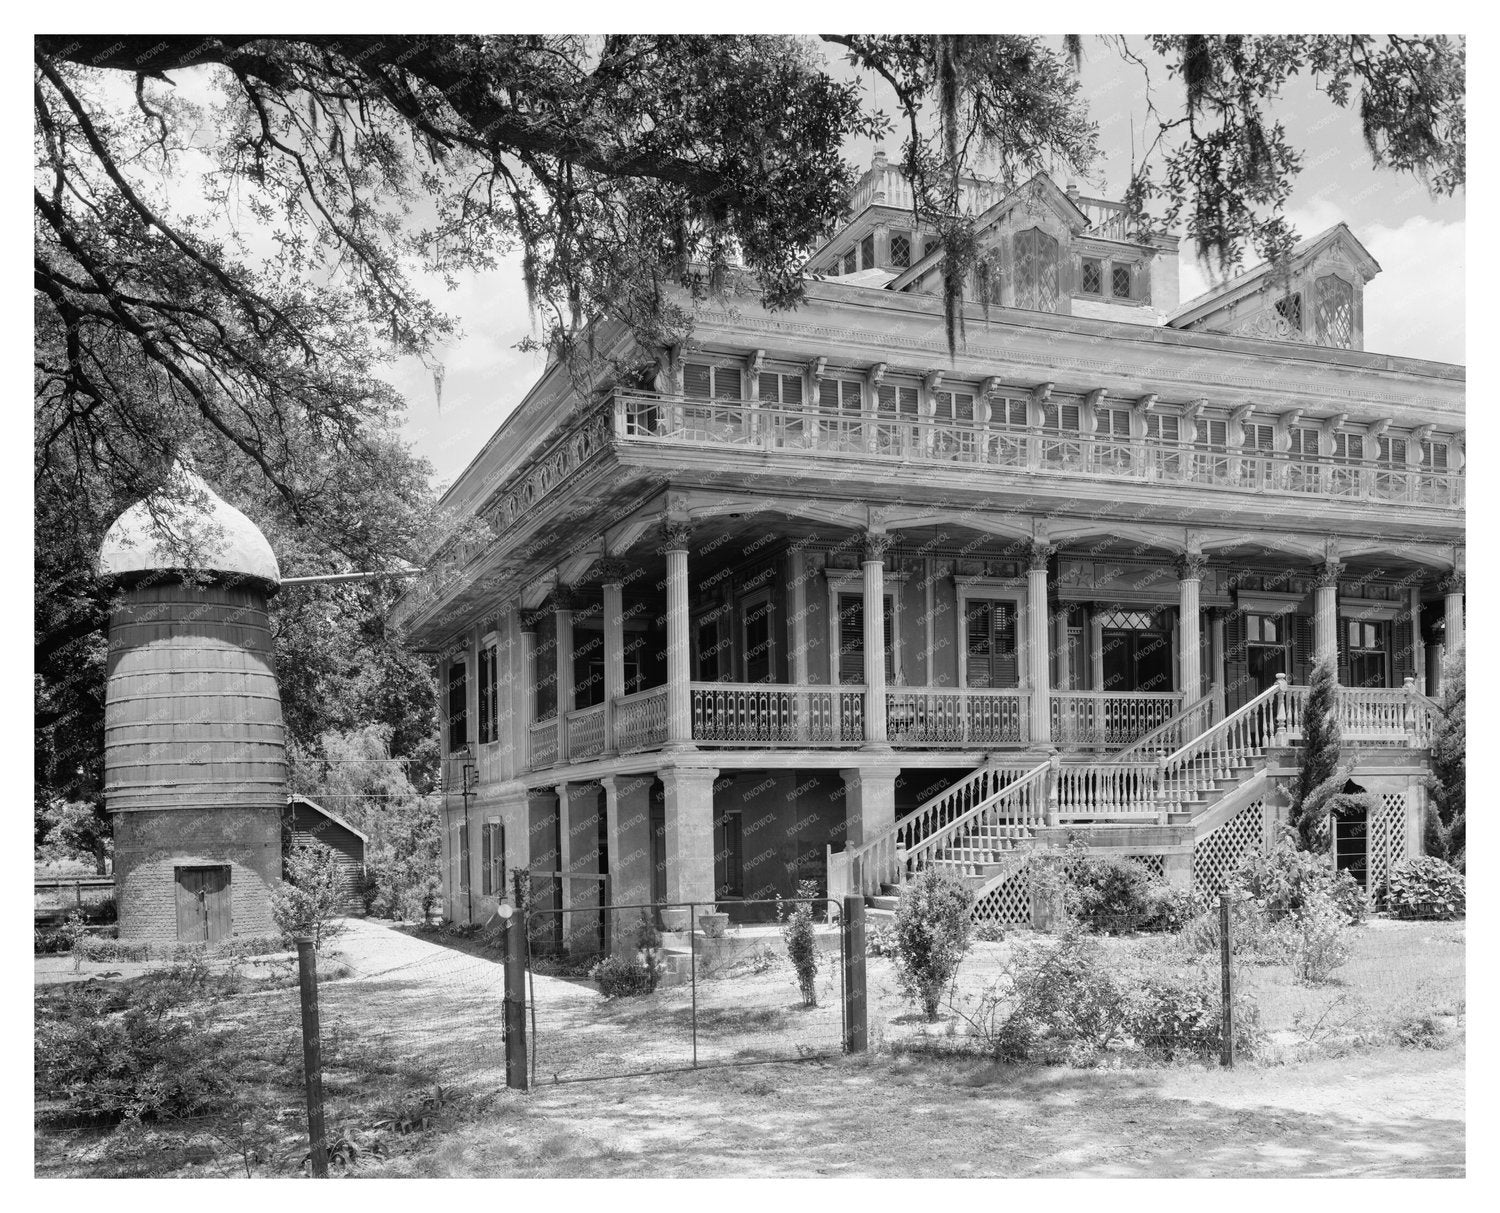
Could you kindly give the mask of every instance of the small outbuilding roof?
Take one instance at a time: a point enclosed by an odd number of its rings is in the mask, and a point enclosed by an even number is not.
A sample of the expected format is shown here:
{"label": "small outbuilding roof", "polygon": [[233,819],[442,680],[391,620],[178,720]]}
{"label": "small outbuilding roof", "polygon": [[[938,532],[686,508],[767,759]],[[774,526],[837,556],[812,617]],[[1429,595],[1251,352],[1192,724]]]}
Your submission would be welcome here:
{"label": "small outbuilding roof", "polygon": [[256,578],[273,589],[281,583],[278,561],[263,534],[247,516],[218,496],[198,475],[179,463],[173,468],[171,486],[126,510],[109,528],[102,543],[96,567],[99,577],[116,577],[149,572],[182,570]]}
{"label": "small outbuilding roof", "polygon": [[347,830],[358,837],[364,843],[368,842],[367,834],[332,812],[302,794],[294,793],[288,796],[288,807],[293,808],[297,805],[303,805],[313,810],[331,822]]}

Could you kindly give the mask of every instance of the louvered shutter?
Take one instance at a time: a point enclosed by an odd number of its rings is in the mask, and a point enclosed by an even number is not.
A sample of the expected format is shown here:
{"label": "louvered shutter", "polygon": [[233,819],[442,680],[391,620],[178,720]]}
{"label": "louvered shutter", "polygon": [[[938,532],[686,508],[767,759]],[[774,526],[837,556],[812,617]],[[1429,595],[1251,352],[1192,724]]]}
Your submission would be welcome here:
{"label": "louvered shutter", "polygon": [[919,413],[919,392],[915,386],[888,384],[881,385],[878,392],[877,401],[878,410],[882,413],[916,418]]}
{"label": "louvered shutter", "polygon": [[1256,693],[1250,682],[1248,655],[1246,640],[1246,622],[1244,612],[1234,610],[1225,620],[1225,657],[1226,675],[1225,698],[1226,714],[1244,705]]}
{"label": "louvered shutter", "polygon": [[951,393],[953,420],[972,423],[974,417],[974,396],[966,393]]}
{"label": "louvered shutter", "polygon": [[1440,442],[1423,441],[1422,446],[1422,465],[1430,471],[1439,472],[1446,472],[1448,467],[1448,444]]}
{"label": "louvered shutter", "polygon": [[683,393],[688,397],[698,399],[708,399],[711,395],[711,369],[707,364],[685,363],[683,369]]}
{"label": "louvered shutter", "polygon": [[466,700],[466,664],[462,662],[452,662],[449,667],[448,686],[449,746],[450,752],[459,750],[468,743]]}
{"label": "louvered shutter", "polygon": [[841,683],[856,684],[864,682],[865,670],[864,664],[863,605],[862,598],[855,595],[841,595],[839,599],[839,679]]}
{"label": "louvered shutter", "polygon": [[1349,655],[1349,621],[1339,614],[1337,630],[1337,651],[1338,655],[1337,668],[1338,681],[1342,685],[1348,685],[1350,676]]}
{"label": "louvered shutter", "polygon": [[1247,423],[1244,428],[1245,435],[1244,442],[1244,448],[1268,453],[1274,449],[1274,426],[1270,424],[1258,423]]}
{"label": "louvered shutter", "polygon": [[1302,615],[1290,616],[1292,649],[1292,665],[1291,678],[1294,683],[1300,685],[1307,685],[1310,679],[1313,660],[1313,622],[1310,617]]}
{"label": "louvered shutter", "polygon": [[744,397],[742,371],[736,367],[726,367],[721,366],[713,368],[713,395],[715,399],[740,400]]}
{"label": "louvered shutter", "polygon": [[1377,459],[1382,465],[1404,471],[1407,461],[1406,439],[1394,438],[1389,438],[1382,436],[1378,441],[1378,452]]}
{"label": "louvered shutter", "polygon": [[800,407],[803,402],[803,378],[801,374],[778,372],[762,372],[758,378],[758,393],[761,403],[778,404],[790,407]]}
{"label": "louvered shutter", "polygon": [[992,400],[992,416],[995,423],[1018,428],[1025,428],[1029,425],[1027,401],[1007,398]]}
{"label": "louvered shutter", "polygon": [[1178,442],[1180,435],[1180,418],[1176,416],[1151,413],[1146,415],[1146,429],[1147,437],[1153,440],[1172,443]]}
{"label": "louvered shutter", "polygon": [[1107,409],[1099,409],[1096,415],[1096,432],[1101,437],[1126,438],[1130,437],[1130,414],[1128,409]]}
{"label": "louvered shutter", "polygon": [[1415,665],[1413,651],[1414,638],[1411,618],[1405,611],[1396,617],[1393,627],[1393,650],[1392,654],[1393,686],[1402,686],[1406,677],[1415,676]]}

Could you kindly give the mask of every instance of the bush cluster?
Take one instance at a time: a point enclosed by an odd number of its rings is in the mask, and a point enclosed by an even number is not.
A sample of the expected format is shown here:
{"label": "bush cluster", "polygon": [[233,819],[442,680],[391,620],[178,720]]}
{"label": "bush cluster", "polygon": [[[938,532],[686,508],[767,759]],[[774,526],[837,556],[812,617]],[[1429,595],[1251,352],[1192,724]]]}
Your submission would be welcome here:
{"label": "bush cluster", "polygon": [[634,957],[611,956],[601,959],[588,970],[588,975],[598,986],[604,997],[628,997],[653,993],[658,986],[663,967],[659,950],[663,940],[651,914],[643,909],[633,930]]}
{"label": "bush cluster", "polygon": [[1138,863],[1123,857],[1084,857],[1068,861],[1065,870],[1071,893],[1064,902],[1082,925],[1096,931],[1113,932],[1122,930],[1173,931],[1180,929],[1193,917],[1196,907],[1191,893],[1154,877]]}
{"label": "bush cluster", "polygon": [[[781,934],[796,973],[799,988],[805,1007],[817,1006],[816,981],[819,964],[813,921],[813,904],[811,900],[801,900],[786,906],[777,898],[777,914],[781,924]],[[804,881],[798,883],[798,897],[805,899],[817,898],[817,889],[814,882]]]}
{"label": "bush cluster", "polygon": [[148,941],[123,941],[107,935],[84,934],[73,947],[75,955],[85,960],[108,963],[138,963],[156,958],[185,963],[195,957],[214,958],[244,958],[288,951],[287,944],[280,936],[238,937],[212,944],[202,943],[165,943]]}
{"label": "bush cluster", "polygon": [[906,996],[919,1004],[929,1022],[936,1019],[942,995],[956,975],[957,969],[970,944],[972,895],[962,880],[927,868],[902,888],[895,919],[897,973]]}
{"label": "bush cluster", "polygon": [[1270,853],[1248,855],[1229,881],[1231,891],[1256,901],[1273,923],[1299,914],[1312,899],[1321,895],[1332,901],[1348,923],[1357,924],[1365,918],[1367,910],[1365,895],[1348,871],[1333,872],[1326,855],[1300,849],[1296,844],[1296,835],[1286,828]]}
{"label": "bush cluster", "polygon": [[1402,860],[1391,869],[1383,891],[1385,908],[1396,917],[1449,919],[1464,915],[1466,907],[1465,879],[1454,866],[1434,856],[1421,856]]}

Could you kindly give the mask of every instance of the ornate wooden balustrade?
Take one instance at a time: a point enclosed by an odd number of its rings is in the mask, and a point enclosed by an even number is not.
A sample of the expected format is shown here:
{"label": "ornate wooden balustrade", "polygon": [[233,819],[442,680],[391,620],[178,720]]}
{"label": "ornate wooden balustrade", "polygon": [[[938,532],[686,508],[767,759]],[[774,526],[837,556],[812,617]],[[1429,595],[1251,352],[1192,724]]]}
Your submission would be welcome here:
{"label": "ornate wooden balustrade", "polygon": [[531,769],[535,770],[556,764],[560,755],[560,746],[559,721],[556,717],[531,724],[529,752]]}
{"label": "ornate wooden balustrade", "polygon": [[696,682],[691,685],[691,716],[693,740],[725,745],[857,745],[864,740],[864,687],[855,685],[828,687]]}
{"label": "ornate wooden balustrade", "polygon": [[1142,735],[1135,741],[1111,756],[1114,762],[1155,760],[1175,751],[1208,728],[1224,715],[1223,687],[1215,682],[1206,694],[1184,708],[1165,722]]}
{"label": "ornate wooden balustrade", "polygon": [[606,726],[607,706],[601,703],[587,708],[579,709],[569,713],[566,718],[567,750],[570,762],[595,757],[607,750]]}
{"label": "ornate wooden balustrade", "polygon": [[1155,799],[1158,765],[1155,761],[1063,763],[1058,767],[1053,813],[1057,822],[1088,820],[1156,820],[1158,815]]}
{"label": "ornate wooden balustrade", "polygon": [[621,754],[630,753],[657,747],[665,743],[667,736],[667,688],[662,686],[614,699],[614,718],[617,748]]}
{"label": "ornate wooden balustrade", "polygon": [[1052,691],[1050,697],[1052,739],[1056,744],[1078,746],[1123,746],[1135,742],[1154,730],[1168,723],[1181,711],[1185,695],[1179,692],[1139,692],[1119,693],[1092,691]]}
{"label": "ornate wooden balustrade", "polygon": [[1333,497],[1458,508],[1464,504],[1464,477],[1459,473],[1401,469],[1287,452],[1255,452],[1150,439],[1085,434],[981,421],[950,421],[882,413],[832,413],[813,408],[788,408],[741,400],[701,400],[623,389],[614,396],[614,428],[617,439],[738,447],[771,452],[811,451],[909,462],[954,463],[1040,473],[1211,486],[1236,492]]}
{"label": "ornate wooden balustrade", "polygon": [[977,748],[990,745],[1023,744],[1029,741],[1028,691],[1005,689],[902,688],[894,688],[886,694],[887,734],[892,745]]}

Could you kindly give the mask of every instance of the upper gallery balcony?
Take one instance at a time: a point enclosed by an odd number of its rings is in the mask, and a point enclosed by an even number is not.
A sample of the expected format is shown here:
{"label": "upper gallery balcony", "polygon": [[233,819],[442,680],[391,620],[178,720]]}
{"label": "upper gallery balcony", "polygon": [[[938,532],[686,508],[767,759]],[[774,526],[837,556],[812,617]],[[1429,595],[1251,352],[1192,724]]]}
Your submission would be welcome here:
{"label": "upper gallery balcony", "polygon": [[[613,433],[617,440],[789,454],[804,453],[907,464],[958,465],[1038,475],[1204,487],[1236,493],[1323,498],[1457,509],[1464,505],[1464,476],[1450,469],[1447,446],[1415,436],[1398,440],[1325,425],[1293,426],[1280,442],[1275,423],[1245,424],[1246,441],[1233,443],[1229,421],[1214,420],[1195,428],[1204,434],[1189,441],[1187,417],[1143,415],[1137,425],[1126,408],[1109,414],[1094,432],[1083,432],[1080,406],[1059,412],[1024,398],[990,398],[945,416],[919,416],[915,408],[894,412],[797,407],[742,399],[700,399],[636,390],[617,390],[613,398]],[[1052,424],[1023,424],[1021,420],[1035,415]]]}

